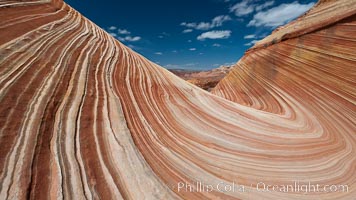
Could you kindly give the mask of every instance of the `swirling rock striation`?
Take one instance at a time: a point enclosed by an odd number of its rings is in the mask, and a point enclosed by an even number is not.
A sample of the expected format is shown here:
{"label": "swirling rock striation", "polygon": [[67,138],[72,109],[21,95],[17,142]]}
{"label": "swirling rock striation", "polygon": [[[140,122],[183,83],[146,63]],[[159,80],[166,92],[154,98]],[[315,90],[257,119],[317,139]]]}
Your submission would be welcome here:
{"label": "swirling rock striation", "polygon": [[[237,64],[230,74],[226,77],[213,89],[212,93],[238,103],[269,112],[284,113],[285,109],[281,105],[285,98],[284,91],[289,95],[297,95],[307,105],[327,96],[328,101],[340,102],[348,111],[354,111],[356,90],[355,83],[356,67],[355,69],[356,34],[356,1],[321,1],[305,15],[285,26],[279,28],[272,34],[260,41],[253,47],[247,51],[245,55]],[[351,118],[355,115],[345,115]]]}
{"label": "swirling rock striation", "polygon": [[[294,36],[271,45],[249,51],[226,78],[213,91],[225,99],[202,90],[188,83],[129,49],[67,5],[61,1],[0,1],[0,199],[269,199],[353,199],[356,195],[356,164],[355,49],[355,1],[328,1],[308,13],[317,18],[327,12],[326,7],[334,5],[337,13],[341,12],[346,15],[318,29],[298,36]],[[294,181],[308,181],[322,185],[331,184],[349,185],[349,192],[302,193],[298,192],[261,192],[256,189],[256,183],[287,185]],[[246,187],[246,192],[214,190],[210,192],[199,192],[194,183],[198,181],[206,185],[230,184],[234,183]],[[178,183],[191,183],[194,191],[178,190]]]}

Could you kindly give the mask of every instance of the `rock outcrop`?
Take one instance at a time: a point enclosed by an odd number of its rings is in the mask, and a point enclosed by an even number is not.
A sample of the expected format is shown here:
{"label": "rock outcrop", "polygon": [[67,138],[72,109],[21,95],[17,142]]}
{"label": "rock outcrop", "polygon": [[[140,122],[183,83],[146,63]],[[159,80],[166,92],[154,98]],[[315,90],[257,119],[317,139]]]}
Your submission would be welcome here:
{"label": "rock outcrop", "polygon": [[[213,91],[226,99],[211,94],[188,83],[129,49],[60,0],[46,1],[27,0],[17,1],[0,1],[0,195],[0,199],[269,199],[353,199],[356,195],[356,144],[355,67],[356,43],[355,0],[326,1],[304,16],[314,20],[303,25],[303,17],[291,29],[292,35],[279,37],[270,45],[266,40],[247,53],[228,76]],[[256,186],[259,182],[268,185],[293,185],[296,180],[299,184],[348,185],[348,192],[259,191]],[[313,21],[321,21],[321,26],[314,27]],[[234,189],[229,190],[229,185],[234,183]],[[211,191],[203,186],[213,186]]]}

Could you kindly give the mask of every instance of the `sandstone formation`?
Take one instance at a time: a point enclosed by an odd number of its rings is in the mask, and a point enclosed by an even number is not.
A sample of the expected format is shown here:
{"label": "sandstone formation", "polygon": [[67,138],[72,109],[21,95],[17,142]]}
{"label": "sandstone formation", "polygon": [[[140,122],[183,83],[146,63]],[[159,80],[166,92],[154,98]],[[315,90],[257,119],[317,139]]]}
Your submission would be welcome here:
{"label": "sandstone formation", "polygon": [[232,68],[234,66],[221,66],[219,67],[211,70],[199,71],[183,70],[179,69],[173,69],[168,71],[170,71],[181,78],[205,90],[209,91],[215,87],[229,72]]}
{"label": "sandstone formation", "polygon": [[[356,112],[356,67],[356,4],[354,0],[325,1],[316,7],[304,17],[269,36],[246,54],[229,75],[214,89],[214,93],[225,98],[214,95],[188,83],[129,49],[60,0],[45,1],[41,0],[7,0],[0,3],[0,199],[230,199],[331,199],[354,199],[356,195]],[[291,185],[294,181],[326,185],[348,185],[348,192],[323,192],[313,193],[269,191],[264,193],[255,188],[259,181],[269,185]],[[245,192],[215,188],[209,192],[199,192],[195,182],[216,186],[222,183],[226,185],[234,183],[246,187]],[[179,183],[191,183],[193,191],[178,188]],[[322,25],[314,26],[319,21]]]}

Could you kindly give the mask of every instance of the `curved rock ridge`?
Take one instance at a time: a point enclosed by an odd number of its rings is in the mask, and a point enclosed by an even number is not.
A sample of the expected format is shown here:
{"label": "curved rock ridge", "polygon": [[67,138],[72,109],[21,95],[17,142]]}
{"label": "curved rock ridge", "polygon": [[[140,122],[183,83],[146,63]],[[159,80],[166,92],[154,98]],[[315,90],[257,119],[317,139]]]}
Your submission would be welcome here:
{"label": "curved rock ridge", "polygon": [[261,48],[289,39],[298,37],[302,35],[310,33],[326,27],[331,26],[343,19],[355,15],[356,5],[356,0],[320,0],[317,4],[303,15],[295,20],[283,26],[279,27],[270,35],[255,44],[250,50]]}
{"label": "curved rock ridge", "polygon": [[[344,19],[327,28],[247,54],[213,92],[236,102],[230,101],[197,88],[131,50],[61,1],[0,1],[0,199],[299,199],[353,199],[356,195],[356,138],[355,75],[355,15]],[[328,185],[348,185],[348,192],[260,191],[255,185],[291,185],[295,182]],[[205,186],[212,186],[212,190],[207,192]],[[229,185],[234,184],[234,189],[229,190]]]}
{"label": "curved rock ridge", "polygon": [[[306,105],[313,103],[326,95],[329,100],[334,99],[334,103],[340,101],[341,105],[350,111],[355,111],[356,95],[355,79],[356,71],[356,1],[321,1],[305,15],[279,29],[259,42],[246,52],[244,56],[224,79],[213,89],[212,93],[238,103],[269,112],[280,113],[286,112],[281,103],[286,99],[285,92],[289,95],[298,95]],[[313,26],[320,17],[319,21],[327,27],[322,28]],[[337,13],[334,20],[328,12],[333,8],[333,13]],[[305,34],[305,32],[315,29],[319,30]],[[353,118],[355,113],[351,115],[344,115]],[[330,22],[323,19],[332,19]]]}

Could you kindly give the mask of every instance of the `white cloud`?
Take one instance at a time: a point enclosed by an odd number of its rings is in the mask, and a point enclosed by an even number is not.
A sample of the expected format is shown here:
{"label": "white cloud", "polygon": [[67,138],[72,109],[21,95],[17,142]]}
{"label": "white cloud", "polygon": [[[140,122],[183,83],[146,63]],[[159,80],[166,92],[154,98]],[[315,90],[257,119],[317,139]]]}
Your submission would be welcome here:
{"label": "white cloud", "polygon": [[274,0],[270,1],[268,1],[263,4],[259,5],[257,5],[255,9],[257,10],[255,11],[261,11],[263,9],[271,6],[274,5],[275,1],[274,3]]}
{"label": "white cloud", "polygon": [[230,37],[231,33],[231,31],[229,30],[223,30],[221,31],[211,31],[203,33],[197,37],[197,39],[203,41],[201,40],[210,39],[226,39]]}
{"label": "white cloud", "polygon": [[214,43],[212,46],[216,47],[220,47],[221,45],[217,43]]}
{"label": "white cloud", "polygon": [[194,28],[198,25],[195,23],[191,23],[183,22],[179,25],[184,26],[191,28]]}
{"label": "white cloud", "polygon": [[137,36],[134,37],[129,36],[125,37],[126,42],[127,41],[131,41],[132,42],[137,41],[141,39],[141,37]]}
{"label": "white cloud", "polygon": [[193,40],[188,40],[189,43],[193,42],[191,41]]}
{"label": "white cloud", "polygon": [[175,53],[179,52],[176,50],[171,51],[174,53]]}
{"label": "white cloud", "polygon": [[168,68],[170,69],[173,68],[178,68],[179,66],[180,65],[172,64],[168,64],[163,67]]}
{"label": "white cloud", "polygon": [[222,15],[218,16],[212,19],[212,21],[211,25],[214,27],[218,27],[222,26],[224,22],[231,20],[231,17],[227,15]]}
{"label": "white cloud", "polygon": [[212,19],[211,22],[203,22],[197,23],[193,22],[191,23],[183,22],[179,25],[192,29],[193,28],[199,30],[206,30],[211,29],[213,28],[222,26],[224,22],[232,20],[230,19],[232,18],[227,15],[219,15],[221,16],[217,16]]}
{"label": "white cloud", "polygon": [[252,0],[244,0],[238,3],[237,3],[231,7],[230,8],[230,12],[236,13],[235,14],[235,15],[241,17],[239,16],[244,16],[249,14],[253,12],[255,8],[255,6],[256,5],[252,4]]}
{"label": "white cloud", "polygon": [[123,35],[127,35],[131,33],[132,32],[127,31],[129,30],[123,29],[118,29],[118,33]]}
{"label": "white cloud", "polygon": [[130,44],[126,46],[130,47],[128,48],[135,49],[139,49],[135,46]]}
{"label": "white cloud", "polygon": [[[141,37],[139,36],[131,36],[131,32],[126,29],[122,29],[115,27],[114,28],[110,27],[109,30],[110,28],[114,30],[115,30],[117,29],[117,33],[114,33],[110,32],[108,33],[115,37],[119,40],[123,42],[135,42],[141,40]],[[120,35],[122,36],[119,36]]]}
{"label": "white cloud", "polygon": [[159,36],[158,34],[158,38],[159,38],[161,39],[166,37],[169,36],[171,35],[165,32],[162,32]]}
{"label": "white cloud", "polygon": [[237,16],[239,17],[248,15],[254,12],[255,11],[260,11],[265,8],[272,6],[275,3],[274,0],[271,0],[259,5],[255,3],[257,1],[249,0],[243,0],[240,2],[235,4],[231,7],[229,8],[230,10],[230,12],[232,12]]}
{"label": "white cloud", "polygon": [[260,40],[253,40],[250,42],[243,45],[248,46],[249,46],[253,45]]}
{"label": "white cloud", "polygon": [[187,29],[183,30],[183,33],[188,33],[193,31],[193,29]]}
{"label": "white cloud", "polygon": [[111,30],[116,30],[118,28],[115,26],[111,26],[107,29],[109,30],[113,31]]}
{"label": "white cloud", "polygon": [[119,40],[123,42],[127,41],[128,42],[133,42],[138,41],[142,38],[138,36],[133,37],[131,36],[127,36],[125,37],[118,37]]}
{"label": "white cloud", "polygon": [[245,34],[244,39],[251,39],[256,38],[256,35],[255,34],[249,34],[251,35],[246,35]]}
{"label": "white cloud", "polygon": [[117,34],[116,33],[112,33],[110,32],[109,34],[114,37],[117,37]]}
{"label": "white cloud", "polygon": [[299,4],[299,3],[295,1],[295,2],[287,4],[282,4],[278,6],[272,8],[268,10],[259,12],[254,15],[253,19],[249,22],[247,26],[253,26],[260,27],[258,26],[272,27],[276,27],[284,24],[296,18],[307,11],[308,10],[314,5],[314,3],[304,4]]}
{"label": "white cloud", "polygon": [[232,61],[234,62],[227,62],[222,65],[226,66],[230,66],[235,65],[237,61]]}
{"label": "white cloud", "polygon": [[193,51],[197,50],[195,49],[197,48],[191,48],[188,50]]}
{"label": "white cloud", "polygon": [[155,52],[156,55],[163,55],[163,53],[161,52]]}
{"label": "white cloud", "polygon": [[223,66],[227,67],[225,66],[231,67],[236,64],[236,61],[232,61],[234,62],[227,62],[220,64],[222,63],[218,64],[218,63],[212,65],[212,66],[217,67]]}

